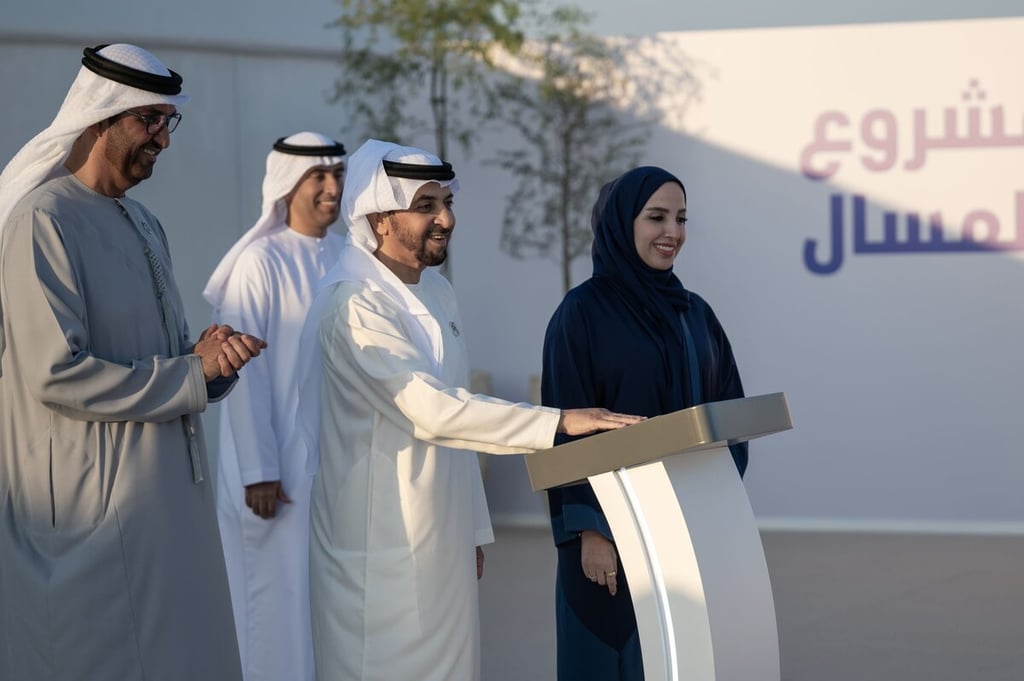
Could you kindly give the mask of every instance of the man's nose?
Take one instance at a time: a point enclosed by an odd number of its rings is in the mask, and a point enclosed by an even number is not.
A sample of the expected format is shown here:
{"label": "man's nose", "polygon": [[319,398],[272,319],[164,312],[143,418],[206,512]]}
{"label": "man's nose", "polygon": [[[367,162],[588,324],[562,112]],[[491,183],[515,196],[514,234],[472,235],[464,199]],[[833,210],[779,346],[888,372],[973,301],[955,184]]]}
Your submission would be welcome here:
{"label": "man's nose", "polygon": [[170,133],[166,121],[152,137],[154,142],[163,149],[167,148],[169,146],[170,138]]}
{"label": "man's nose", "polygon": [[435,223],[444,228],[451,229],[455,226],[455,217],[453,209],[446,205],[438,214]]}
{"label": "man's nose", "polygon": [[343,190],[343,180],[337,177],[332,175],[325,181],[325,191],[334,196],[340,196]]}

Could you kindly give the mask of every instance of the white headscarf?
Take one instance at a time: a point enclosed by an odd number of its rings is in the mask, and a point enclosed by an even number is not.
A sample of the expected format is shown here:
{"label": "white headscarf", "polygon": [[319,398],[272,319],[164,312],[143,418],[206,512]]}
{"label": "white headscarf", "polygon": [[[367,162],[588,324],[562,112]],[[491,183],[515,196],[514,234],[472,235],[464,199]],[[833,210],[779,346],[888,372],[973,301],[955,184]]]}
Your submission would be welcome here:
{"label": "white headscarf", "polygon": [[[400,310],[410,315],[412,340],[432,361],[436,372],[443,358],[443,344],[438,324],[423,304],[398,277],[373,255],[378,247],[375,235],[365,216],[369,214],[408,209],[417,191],[425,184],[436,182],[456,193],[460,186],[456,177],[449,180],[415,179],[388,176],[384,168],[383,161],[440,167],[444,165],[438,157],[421,149],[370,139],[352,154],[349,161],[341,208],[348,224],[349,232],[338,261],[320,282],[317,295],[307,317],[300,344],[300,359],[296,370],[299,376],[299,414],[291,440],[293,447],[302,447],[307,454],[307,474],[315,474],[319,463],[320,399],[321,386],[319,324],[330,301],[330,288],[341,281],[360,281],[375,289],[383,291],[398,303]],[[432,272],[423,276],[442,276]]]}
{"label": "white headscarf", "polygon": [[426,180],[392,177],[384,171],[383,161],[432,166],[441,166],[442,162],[437,156],[419,148],[402,146],[390,142],[368,139],[350,158],[341,209],[348,223],[352,242],[373,254],[378,248],[376,238],[365,216],[369,214],[408,209],[415,194],[422,186],[430,182],[436,182],[442,186],[450,188],[453,194],[459,190],[459,179],[443,180]]}
{"label": "white headscarf", "polygon": [[[133,87],[97,74],[83,65],[71,86],[60,109],[50,126],[31,139],[13,158],[0,175],[0,233],[17,203],[31,191],[59,173],[76,139],[90,126],[132,108],[163,104],[179,107],[188,102],[190,98],[182,94],[168,95]],[[96,52],[104,58],[140,72],[167,77],[173,74],[150,52],[136,46],[127,44],[111,44]]]}
{"label": "white headscarf", "polygon": [[[321,166],[329,167],[344,163],[344,154],[325,156],[315,156],[271,150],[266,158],[266,171],[262,187],[262,211],[258,220],[231,248],[216,267],[203,292],[204,297],[216,310],[222,302],[231,273],[238,258],[248,245],[260,238],[286,228],[288,208],[285,199],[310,169]],[[336,141],[320,133],[304,131],[279,140],[288,145],[303,147],[340,147]]]}

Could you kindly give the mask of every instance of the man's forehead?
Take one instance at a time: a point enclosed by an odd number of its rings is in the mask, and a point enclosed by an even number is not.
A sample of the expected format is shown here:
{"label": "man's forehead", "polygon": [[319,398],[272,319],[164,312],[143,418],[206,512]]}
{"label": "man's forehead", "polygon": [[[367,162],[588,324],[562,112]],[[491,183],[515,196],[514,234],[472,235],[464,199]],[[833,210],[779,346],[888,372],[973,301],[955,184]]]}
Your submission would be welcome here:
{"label": "man's forehead", "polygon": [[446,199],[452,197],[452,192],[450,187],[443,187],[437,182],[428,182],[418,189],[413,197],[412,202],[426,198],[437,199]]}
{"label": "man's forehead", "polygon": [[345,172],[345,162],[340,162],[336,164],[326,165],[317,165],[309,167],[303,174],[300,180],[300,182],[317,173],[328,173]]}

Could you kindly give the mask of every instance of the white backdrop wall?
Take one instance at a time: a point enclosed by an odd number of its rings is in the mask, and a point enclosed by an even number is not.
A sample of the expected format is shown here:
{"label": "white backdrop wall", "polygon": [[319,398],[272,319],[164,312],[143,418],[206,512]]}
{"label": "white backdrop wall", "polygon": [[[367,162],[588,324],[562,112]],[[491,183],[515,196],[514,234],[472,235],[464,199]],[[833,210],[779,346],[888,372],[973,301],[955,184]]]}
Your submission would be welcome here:
{"label": "white backdrop wall", "polygon": [[[943,213],[948,239],[960,238],[958,226],[971,211],[987,211],[1002,228],[997,237],[1009,242],[1017,215],[1015,192],[1024,191],[1024,147],[1009,143],[929,149],[921,169],[904,168],[913,151],[915,109],[924,111],[928,136],[941,137],[946,109],[956,111],[966,140],[995,139],[990,112],[1002,106],[1006,140],[1024,134],[1024,97],[1012,73],[1023,57],[1024,19],[1010,19],[846,27],[695,32],[660,36],[699,63],[705,96],[683,116],[671,115],[655,132],[646,162],[663,165],[683,177],[690,199],[689,239],[676,269],[682,280],[710,300],[731,337],[750,394],[783,390],[789,394],[796,430],[755,443],[747,485],[762,524],[789,527],[881,527],[1020,531],[1024,526],[1022,431],[1017,396],[1024,374],[1019,350],[1024,322],[1015,294],[1024,286],[1024,261],[1011,244],[981,253],[855,253],[851,206],[854,194],[866,197],[868,240],[882,240],[882,212],[899,212],[898,238],[907,243],[906,212]],[[96,5],[63,12],[65,32],[50,31],[44,2],[0,17],[0,91],[6,92],[0,156],[4,161],[53,117],[86,45],[125,39],[147,45],[182,76],[193,101],[152,179],[133,191],[160,217],[168,233],[192,326],[202,327],[210,314],[199,293],[217,259],[257,215],[263,158],[272,139],[299,129],[321,129],[355,148],[337,108],[324,101],[337,70],[330,50],[334,35],[320,28],[337,9],[329,2],[249,9],[238,2],[215,6],[204,22],[154,6],[156,21],[109,12],[135,6],[107,1],[97,17]],[[510,180],[488,165],[486,143],[468,157],[453,157],[465,188],[457,199],[459,226],[453,250],[454,272],[474,365],[491,373],[496,394],[525,400],[530,376],[539,370],[543,329],[560,296],[557,267],[547,260],[514,261],[497,250],[500,218]],[[496,521],[544,522],[541,498],[529,492],[521,461],[516,457],[491,462],[487,485]],[[830,178],[813,180],[803,173],[801,153],[815,142],[815,122],[829,110],[845,114],[849,124],[828,123],[829,139],[850,142],[850,149],[811,154],[811,165],[840,164]],[[813,263],[829,259],[832,195],[843,200],[843,263],[830,275],[809,270],[804,252],[807,239],[818,242]],[[968,135],[969,106],[981,107],[983,125]],[[888,170],[868,170],[865,158],[882,165],[895,158]],[[589,264],[581,263],[576,279],[587,277]],[[983,90],[987,100],[962,100]]]}
{"label": "white backdrop wall", "polygon": [[[1016,298],[1024,282],[1024,100],[1016,72],[1024,42],[1024,19],[682,34],[674,38],[707,69],[704,101],[675,127],[685,134],[683,145],[652,144],[662,162],[682,164],[691,183],[692,242],[680,268],[686,282],[705,292],[719,306],[745,369],[749,393],[782,389],[789,393],[797,430],[758,444],[747,487],[762,520],[793,524],[833,523],[1019,531],[1024,525],[1024,465],[1020,411],[1024,364],[1018,347],[1024,332],[1024,313]],[[864,245],[855,245],[854,196],[865,199]],[[884,212],[896,215],[894,234],[883,231]],[[834,238],[843,257],[827,264]],[[811,177],[832,163],[835,171],[823,180]],[[919,216],[919,235],[907,224],[909,215]],[[937,239],[928,233],[933,220],[942,221]],[[838,218],[830,215],[833,200],[842,206]]]}
{"label": "white backdrop wall", "polygon": [[[1024,314],[1014,295],[1024,287],[1024,100],[1015,71],[1024,43],[1024,18],[968,21],[663,34],[649,47],[671,69],[683,51],[703,84],[702,100],[684,111],[671,105],[675,92],[664,92],[666,119],[657,130],[645,161],[675,170],[689,187],[689,239],[675,269],[684,283],[711,300],[731,337],[749,393],[788,392],[796,430],[754,443],[746,486],[763,527],[1005,532],[1024,531],[1024,455],[1019,395],[1024,378],[1019,342],[1024,335]],[[516,363],[517,352],[539,353],[543,327],[553,305],[553,270],[541,280],[526,264],[506,268],[502,259],[458,258],[460,278],[500,277],[531,306],[512,340],[502,324],[470,329],[478,365],[492,367],[502,387],[538,365]],[[864,197],[866,246],[854,247],[854,196]],[[474,321],[487,319],[496,302],[463,297],[465,310]],[[484,236],[462,232],[459,248],[482,254]],[[943,245],[928,232],[932,214],[941,214]],[[831,231],[839,228],[842,260],[833,260]],[[884,213],[895,216],[893,241],[883,232]],[[908,213],[920,217],[916,237],[907,225]],[[503,461],[495,468],[510,476],[521,473]],[[826,179],[814,175],[834,162],[836,170]],[[964,224],[973,223],[973,242],[964,242]],[[841,225],[831,217],[832,201],[839,202]],[[490,484],[492,501],[509,490]],[[501,182],[473,174],[483,185]],[[501,497],[501,511],[513,508]]]}

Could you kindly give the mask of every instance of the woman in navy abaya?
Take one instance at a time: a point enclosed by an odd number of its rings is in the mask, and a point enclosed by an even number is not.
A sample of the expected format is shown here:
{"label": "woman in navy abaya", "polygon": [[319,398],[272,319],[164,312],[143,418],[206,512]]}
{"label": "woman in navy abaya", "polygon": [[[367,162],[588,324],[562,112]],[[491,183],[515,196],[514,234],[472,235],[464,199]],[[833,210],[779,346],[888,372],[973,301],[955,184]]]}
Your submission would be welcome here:
{"label": "woman in navy abaya", "polygon": [[[592,214],[593,239],[593,276],[568,293],[549,322],[544,344],[542,395],[544,405],[562,408],[597,406],[620,412],[653,417],[705,402],[743,397],[743,389],[729,342],[710,306],[698,295],[685,289],[671,268],[686,238],[686,192],[680,180],[657,166],[634,168],[602,188]],[[556,591],[558,681],[632,681],[643,679],[642,658],[628,584],[607,521],[588,482],[548,492],[553,536],[558,552]],[[747,466],[746,443],[730,448],[740,476]],[[563,435],[555,443],[568,441]]]}

